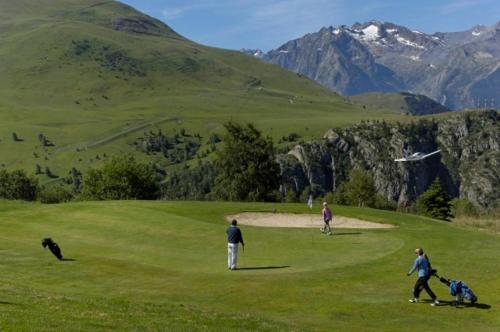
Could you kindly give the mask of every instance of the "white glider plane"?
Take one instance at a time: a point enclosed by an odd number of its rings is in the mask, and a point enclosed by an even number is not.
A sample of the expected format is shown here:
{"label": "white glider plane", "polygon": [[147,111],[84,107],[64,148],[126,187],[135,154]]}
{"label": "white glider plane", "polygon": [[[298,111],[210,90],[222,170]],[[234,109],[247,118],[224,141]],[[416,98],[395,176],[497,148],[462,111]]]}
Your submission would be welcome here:
{"label": "white glider plane", "polygon": [[421,152],[417,152],[410,155],[405,155],[405,157],[403,158],[396,159],[393,161],[398,162],[417,161],[423,160],[424,159],[435,154],[440,153],[441,150],[437,150],[427,154]]}

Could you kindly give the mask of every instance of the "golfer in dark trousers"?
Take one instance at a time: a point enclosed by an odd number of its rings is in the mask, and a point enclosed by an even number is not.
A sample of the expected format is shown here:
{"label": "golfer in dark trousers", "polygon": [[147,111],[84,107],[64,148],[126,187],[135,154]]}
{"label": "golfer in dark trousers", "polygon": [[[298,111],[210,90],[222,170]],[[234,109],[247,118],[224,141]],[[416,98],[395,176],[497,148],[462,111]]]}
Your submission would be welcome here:
{"label": "golfer in dark trousers", "polygon": [[227,228],[226,233],[227,233],[228,251],[228,268],[231,270],[236,270],[237,268],[238,245],[241,241],[241,243],[244,248],[244,243],[241,231],[237,226],[237,220],[233,219],[231,223],[231,226]]}
{"label": "golfer in dark trousers", "polygon": [[430,263],[422,248],[415,249],[415,253],[417,257],[412,268],[407,274],[409,277],[414,271],[418,270],[418,278],[415,284],[413,294],[414,297],[408,301],[413,303],[417,303],[419,299],[420,292],[424,289],[428,294],[431,298],[433,302],[430,304],[433,306],[439,305],[437,298],[433,291],[429,288],[428,281],[431,276],[431,268]]}

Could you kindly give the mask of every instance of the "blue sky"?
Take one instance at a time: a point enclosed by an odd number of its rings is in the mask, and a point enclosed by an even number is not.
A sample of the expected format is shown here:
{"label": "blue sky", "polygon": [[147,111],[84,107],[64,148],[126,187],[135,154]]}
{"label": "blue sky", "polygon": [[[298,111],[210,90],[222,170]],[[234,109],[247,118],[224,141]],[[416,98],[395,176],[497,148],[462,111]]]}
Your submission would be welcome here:
{"label": "blue sky", "polygon": [[490,25],[500,21],[500,0],[398,0],[225,0],[120,0],[152,16],[162,20],[183,36],[202,44],[230,49],[259,48],[265,51],[278,47],[287,41],[300,37],[307,33],[316,31],[325,26],[351,25],[356,22],[365,22],[371,20],[388,21],[427,33],[457,31],[465,30],[479,24]]}

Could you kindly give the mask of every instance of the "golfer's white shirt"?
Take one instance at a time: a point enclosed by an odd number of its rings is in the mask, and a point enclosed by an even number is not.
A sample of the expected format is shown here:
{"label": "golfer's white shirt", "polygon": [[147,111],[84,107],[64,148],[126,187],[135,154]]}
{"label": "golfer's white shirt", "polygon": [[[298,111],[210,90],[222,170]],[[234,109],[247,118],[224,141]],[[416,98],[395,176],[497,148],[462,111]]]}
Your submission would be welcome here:
{"label": "golfer's white shirt", "polygon": [[235,243],[228,243],[228,268],[231,269],[235,269],[237,266],[238,245],[238,243],[234,244]]}

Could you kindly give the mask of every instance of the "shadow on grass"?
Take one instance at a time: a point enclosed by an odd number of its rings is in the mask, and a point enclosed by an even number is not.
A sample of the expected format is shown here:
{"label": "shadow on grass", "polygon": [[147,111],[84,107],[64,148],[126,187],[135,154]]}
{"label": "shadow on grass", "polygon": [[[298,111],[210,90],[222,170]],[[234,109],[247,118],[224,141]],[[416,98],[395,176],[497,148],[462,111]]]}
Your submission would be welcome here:
{"label": "shadow on grass", "polygon": [[469,304],[465,304],[465,307],[468,307],[480,309],[487,310],[491,308],[491,305],[486,304],[482,303],[473,303],[475,304],[470,303]]}
{"label": "shadow on grass", "polygon": [[0,301],[0,305],[18,305],[18,304],[10,302],[2,301]]}
{"label": "shadow on grass", "polygon": [[[452,306],[458,309],[473,308],[487,310],[491,308],[491,305],[486,304],[482,303],[462,303],[458,305],[457,305],[455,301],[441,300],[439,300],[440,304],[439,306]],[[421,302],[429,303],[429,304],[433,302],[430,300],[425,300]]]}
{"label": "shadow on grass", "polygon": [[288,268],[291,266],[263,266],[261,267],[249,267],[237,268],[237,270],[257,270],[274,269],[279,269]]}
{"label": "shadow on grass", "polygon": [[64,258],[59,261],[68,261],[72,262],[73,261],[77,261],[75,259],[69,258]]}
{"label": "shadow on grass", "polygon": [[359,235],[363,233],[360,232],[345,232],[341,233],[335,233],[332,235],[336,236],[351,235]]}

